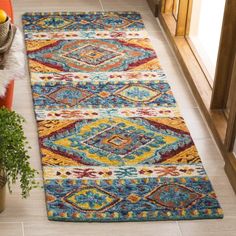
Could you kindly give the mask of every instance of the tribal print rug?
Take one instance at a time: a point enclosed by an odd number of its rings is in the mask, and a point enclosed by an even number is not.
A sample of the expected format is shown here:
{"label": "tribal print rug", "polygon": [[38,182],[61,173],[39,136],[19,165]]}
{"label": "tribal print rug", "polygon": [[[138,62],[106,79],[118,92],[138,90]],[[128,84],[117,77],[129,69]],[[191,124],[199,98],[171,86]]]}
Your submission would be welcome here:
{"label": "tribal print rug", "polygon": [[140,14],[133,12],[108,12],[62,13],[26,13],[23,17],[23,21],[29,66],[31,77],[34,107],[37,121],[42,161],[48,216],[49,220],[72,221],[140,221],[223,218],[222,210],[203,167],[195,146],[183,119],[180,114],[166,77],[146,33]]}

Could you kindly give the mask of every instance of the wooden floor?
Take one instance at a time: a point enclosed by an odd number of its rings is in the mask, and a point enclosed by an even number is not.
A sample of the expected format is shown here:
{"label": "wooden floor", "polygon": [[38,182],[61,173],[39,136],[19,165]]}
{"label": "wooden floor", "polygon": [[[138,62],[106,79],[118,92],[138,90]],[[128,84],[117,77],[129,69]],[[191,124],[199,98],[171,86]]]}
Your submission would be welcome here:
{"label": "wooden floor", "polygon": [[[20,17],[24,12],[31,11],[81,11],[134,10],[138,11],[142,14],[145,24],[163,67],[167,75],[183,115],[189,128],[208,174],[212,182],[225,214],[224,220],[205,220],[169,222],[120,223],[77,223],[51,222],[47,220],[45,206],[43,189],[34,190],[31,195],[27,200],[21,200],[19,193],[19,188],[15,185],[13,195],[7,194],[7,207],[4,213],[0,214],[0,236],[67,236],[72,235],[77,236],[111,236],[150,236],[154,235],[163,236],[231,236],[236,235],[236,198],[223,169],[224,164],[221,156],[201,115],[198,107],[179,67],[175,57],[170,49],[166,40],[162,33],[157,21],[152,15],[145,0],[47,0],[13,0],[15,13],[15,22],[21,27]],[[33,112],[32,101],[29,77],[27,76],[25,80],[17,82],[15,88],[15,98],[14,109],[25,117],[27,121],[25,127],[25,131],[32,147],[30,152],[32,165],[41,172],[40,158],[37,140],[36,125]],[[42,183],[42,177],[40,173],[39,179]]]}

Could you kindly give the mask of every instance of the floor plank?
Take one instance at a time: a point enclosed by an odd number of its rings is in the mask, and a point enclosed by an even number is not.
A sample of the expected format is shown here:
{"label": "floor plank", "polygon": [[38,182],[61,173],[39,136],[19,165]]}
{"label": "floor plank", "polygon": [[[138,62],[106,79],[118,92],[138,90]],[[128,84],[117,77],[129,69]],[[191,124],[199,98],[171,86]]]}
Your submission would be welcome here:
{"label": "floor plank", "polygon": [[17,222],[7,223],[0,222],[0,235],[5,236],[24,236],[23,233],[22,227],[22,223],[21,222]]}
{"label": "floor plank", "polygon": [[[128,236],[132,235],[141,236],[146,236],[157,235],[164,236],[168,235],[173,236],[219,236],[217,235],[229,236],[236,235],[236,199],[233,191],[223,170],[224,164],[223,160],[209,132],[201,115],[197,104],[186,82],[183,74],[172,51],[169,47],[165,37],[162,33],[159,25],[156,20],[152,15],[145,0],[72,0],[68,1],[54,0],[47,1],[35,0],[13,0],[15,8],[15,21],[21,28],[21,13],[32,11],[85,11],[108,10],[131,10],[140,11],[142,15],[153,44],[160,59],[161,64],[167,75],[177,101],[188,126],[193,136],[196,145],[220,202],[225,213],[225,218],[221,220],[186,221],[174,222],[151,222],[129,223],[68,223],[52,222],[47,220],[43,189],[40,188],[32,191],[31,196],[25,200],[20,199],[20,190],[17,184],[13,189],[13,194],[7,196],[7,206],[5,211],[0,216],[0,235],[8,236],[15,235],[13,236],[23,235],[21,222],[24,222],[24,236],[63,236],[67,235],[104,236],[110,235],[117,236]],[[30,152],[31,157],[31,162],[36,169],[41,170],[40,158],[37,137],[37,129],[33,111],[31,91],[29,77],[27,76],[24,81],[16,81],[15,90],[14,109],[26,118],[25,132],[33,149]],[[40,179],[42,184],[42,176],[40,171]]]}

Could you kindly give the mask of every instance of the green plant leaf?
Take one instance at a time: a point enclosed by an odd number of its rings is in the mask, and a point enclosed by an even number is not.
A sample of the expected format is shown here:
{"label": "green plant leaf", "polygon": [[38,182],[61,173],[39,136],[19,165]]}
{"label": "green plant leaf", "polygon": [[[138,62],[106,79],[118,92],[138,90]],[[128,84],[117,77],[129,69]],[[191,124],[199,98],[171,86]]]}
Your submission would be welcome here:
{"label": "green plant leaf", "polygon": [[28,142],[24,134],[23,128],[24,118],[20,115],[15,112],[16,111],[11,111],[5,108],[0,108],[0,173],[2,173],[6,176],[10,192],[11,192],[11,186],[18,180],[20,181],[20,185],[22,190],[22,197],[25,198],[29,195],[30,190],[38,186],[38,182],[35,182],[35,178],[38,173],[36,170],[31,167],[29,162],[30,156],[28,155],[28,151],[29,147]]}

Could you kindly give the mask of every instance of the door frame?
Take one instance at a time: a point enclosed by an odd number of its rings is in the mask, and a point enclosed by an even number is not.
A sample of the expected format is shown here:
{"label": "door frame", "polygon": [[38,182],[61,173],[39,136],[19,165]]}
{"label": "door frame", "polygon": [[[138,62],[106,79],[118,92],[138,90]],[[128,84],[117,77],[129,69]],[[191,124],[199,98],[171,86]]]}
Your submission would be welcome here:
{"label": "door frame", "polygon": [[[209,75],[203,65],[194,49],[188,39],[192,8],[192,0],[179,0],[179,8],[177,20],[173,17],[173,0],[162,0],[159,2],[157,14],[161,25],[175,53],[182,68],[186,78],[212,133],[217,144],[224,158],[225,164],[225,170],[236,193],[236,158],[233,152],[233,144],[235,143],[236,125],[236,46],[234,42],[236,41],[236,0],[226,0],[221,36],[216,67],[216,71],[213,86],[209,81]],[[228,110],[228,117],[225,112],[226,107]]]}

